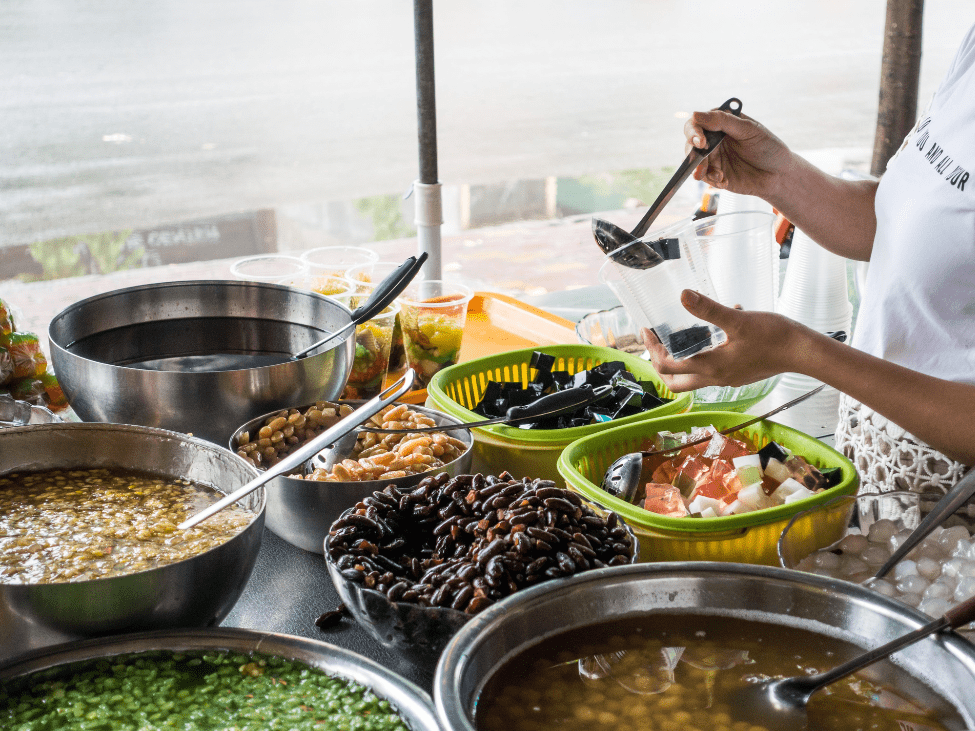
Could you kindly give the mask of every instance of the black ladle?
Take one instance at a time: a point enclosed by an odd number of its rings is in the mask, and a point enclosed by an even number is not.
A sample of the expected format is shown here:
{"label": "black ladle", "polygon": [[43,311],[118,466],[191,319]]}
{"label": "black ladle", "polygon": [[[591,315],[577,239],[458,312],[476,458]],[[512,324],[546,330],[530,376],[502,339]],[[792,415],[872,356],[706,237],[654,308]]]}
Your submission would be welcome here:
{"label": "black ladle", "polygon": [[590,386],[580,386],[546,395],[527,405],[510,407],[504,416],[473,422],[454,425],[439,425],[431,427],[400,429],[386,429],[378,427],[364,426],[359,430],[381,433],[410,433],[437,432],[472,428],[496,424],[506,424],[510,425],[569,412],[595,403],[610,395],[613,389],[609,384],[594,389]]}
{"label": "black ladle", "polygon": [[[627,267],[638,269],[650,269],[665,260],[658,252],[648,245],[638,246],[628,246],[646,234],[649,227],[676,192],[697,167],[714,151],[725,137],[725,132],[705,130],[706,148],[693,148],[646,213],[633,230],[629,232],[607,221],[593,217],[592,222],[593,234],[596,241],[605,254],[610,255],[623,247],[629,247],[612,258]],[[738,98],[731,98],[717,108],[722,111],[728,111],[737,116],[741,115],[742,103]]]}
{"label": "black ladle", "polygon": [[351,321],[345,325],[324,338],[292,355],[292,360],[297,360],[346,333],[349,330],[370,320],[385,309],[409,284],[411,283],[429,255],[423,251],[418,257],[411,256],[401,265],[376,286],[371,294],[363,304],[353,311]]}

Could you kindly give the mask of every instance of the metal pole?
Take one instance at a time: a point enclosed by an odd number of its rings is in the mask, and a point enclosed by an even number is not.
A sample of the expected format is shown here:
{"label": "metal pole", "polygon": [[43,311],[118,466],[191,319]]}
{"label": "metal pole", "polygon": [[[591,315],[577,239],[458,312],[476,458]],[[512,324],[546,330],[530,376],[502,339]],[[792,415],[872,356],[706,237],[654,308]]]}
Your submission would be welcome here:
{"label": "metal pole", "polygon": [[415,211],[419,252],[426,252],[428,256],[423,279],[440,279],[442,275],[441,246],[442,203],[441,190],[437,166],[437,147],[432,0],[414,0],[414,14],[419,161],[419,179],[414,183]]}

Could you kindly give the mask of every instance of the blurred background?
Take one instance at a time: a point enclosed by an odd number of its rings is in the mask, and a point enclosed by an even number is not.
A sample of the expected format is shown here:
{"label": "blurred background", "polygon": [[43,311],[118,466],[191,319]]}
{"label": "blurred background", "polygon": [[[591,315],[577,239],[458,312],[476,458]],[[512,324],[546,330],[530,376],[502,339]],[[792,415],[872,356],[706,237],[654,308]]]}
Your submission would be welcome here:
{"label": "blurred background", "polygon": [[[338,0],[95,2],[91,0],[5,0],[0,13],[0,286],[161,266],[222,260],[265,251],[297,251],[330,244],[391,242],[383,256],[410,254],[414,200],[404,198],[418,172],[413,7],[409,0]],[[444,187],[443,270],[481,287],[525,296],[592,284],[596,248],[582,223],[596,211],[631,211],[651,201],[683,156],[682,126],[689,113],[739,96],[746,111],[831,172],[868,171],[876,124],[886,0],[697,0],[545,0],[480,2],[453,0],[434,3],[439,171]],[[927,101],[945,70],[970,19],[959,21],[957,0],[925,2],[919,109]],[[683,217],[699,202],[701,188],[688,184],[667,213]]]}

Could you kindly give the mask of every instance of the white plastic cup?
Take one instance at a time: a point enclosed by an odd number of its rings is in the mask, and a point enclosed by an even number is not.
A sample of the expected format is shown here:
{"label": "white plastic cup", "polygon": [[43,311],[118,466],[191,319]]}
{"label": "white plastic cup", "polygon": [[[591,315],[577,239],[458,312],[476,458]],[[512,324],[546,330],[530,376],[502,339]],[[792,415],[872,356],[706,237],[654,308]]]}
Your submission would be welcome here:
{"label": "white plastic cup", "polygon": [[281,254],[262,254],[243,258],[233,263],[230,268],[231,274],[237,279],[246,281],[265,282],[280,284],[299,278],[307,273],[308,269],[306,264],[297,257]]}
{"label": "white plastic cup", "polygon": [[852,306],[849,300],[845,259],[816,244],[801,230],[795,229],[789,260],[778,304],[778,311],[787,316],[817,330],[847,329],[852,318]]}

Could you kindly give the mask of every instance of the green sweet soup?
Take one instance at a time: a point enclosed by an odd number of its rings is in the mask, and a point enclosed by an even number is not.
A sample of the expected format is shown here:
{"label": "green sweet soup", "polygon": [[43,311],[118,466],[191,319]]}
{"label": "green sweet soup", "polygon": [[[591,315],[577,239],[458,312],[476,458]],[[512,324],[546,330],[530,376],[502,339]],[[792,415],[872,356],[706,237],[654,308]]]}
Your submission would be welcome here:
{"label": "green sweet soup", "polygon": [[0,691],[0,727],[8,731],[154,731],[164,729],[187,731],[247,731],[315,729],[319,731],[408,731],[408,727],[389,702],[352,680],[327,674],[300,662],[261,654],[149,652],[88,661],[60,669],[42,671],[4,684]]}

